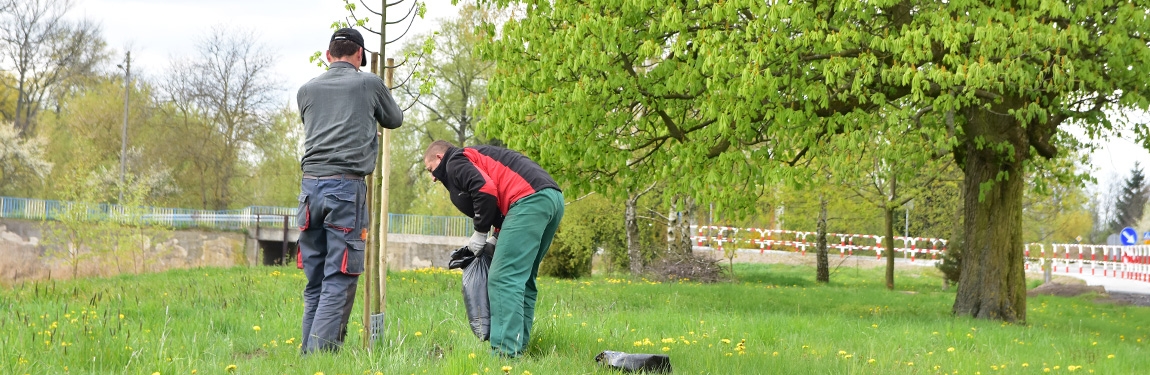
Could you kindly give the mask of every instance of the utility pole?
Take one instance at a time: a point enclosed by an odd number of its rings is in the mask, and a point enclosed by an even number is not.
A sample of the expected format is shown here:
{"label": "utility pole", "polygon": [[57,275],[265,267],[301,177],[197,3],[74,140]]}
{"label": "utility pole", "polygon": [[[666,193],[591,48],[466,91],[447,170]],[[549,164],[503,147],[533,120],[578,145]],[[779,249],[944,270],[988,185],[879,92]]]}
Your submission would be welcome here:
{"label": "utility pole", "polygon": [[122,130],[122,137],[119,184],[120,184],[119,198],[118,203],[123,204],[123,198],[125,173],[127,138],[127,130],[129,118],[129,106],[130,84],[131,79],[130,72],[130,50],[126,54],[125,63],[122,67],[125,71],[124,112]]}

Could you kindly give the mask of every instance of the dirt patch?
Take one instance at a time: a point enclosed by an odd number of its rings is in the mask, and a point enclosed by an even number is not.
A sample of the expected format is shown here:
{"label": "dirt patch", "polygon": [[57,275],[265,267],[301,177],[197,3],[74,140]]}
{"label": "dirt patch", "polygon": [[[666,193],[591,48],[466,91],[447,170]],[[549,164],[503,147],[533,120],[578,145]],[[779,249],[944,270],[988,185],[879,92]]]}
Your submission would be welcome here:
{"label": "dirt patch", "polygon": [[259,348],[254,351],[243,353],[237,353],[237,358],[241,358],[245,360],[251,360],[257,358],[263,357],[267,357],[269,354],[267,351],[261,348]]}
{"label": "dirt patch", "polygon": [[669,281],[688,280],[705,283],[712,283],[725,280],[724,271],[717,260],[696,253],[694,254],[664,257],[649,266],[649,277],[662,281]]}
{"label": "dirt patch", "polygon": [[1044,284],[1031,290],[1027,293],[1029,297],[1040,295],[1051,295],[1063,297],[1072,297],[1087,294],[1093,294],[1097,296],[1094,302],[1103,303],[1112,303],[1116,304],[1144,306],[1150,307],[1150,294],[1145,294],[1114,292],[1107,292],[1103,286],[1087,286],[1084,281],[1072,278],[1065,278],[1061,281],[1056,278],[1052,282]]}
{"label": "dirt patch", "polygon": [[1084,284],[1075,284],[1051,282],[1045,283],[1027,292],[1028,297],[1032,297],[1040,295],[1050,295],[1064,297],[1072,297],[1084,294],[1096,294],[1103,297],[1107,294],[1105,288],[1101,286],[1088,286]]}

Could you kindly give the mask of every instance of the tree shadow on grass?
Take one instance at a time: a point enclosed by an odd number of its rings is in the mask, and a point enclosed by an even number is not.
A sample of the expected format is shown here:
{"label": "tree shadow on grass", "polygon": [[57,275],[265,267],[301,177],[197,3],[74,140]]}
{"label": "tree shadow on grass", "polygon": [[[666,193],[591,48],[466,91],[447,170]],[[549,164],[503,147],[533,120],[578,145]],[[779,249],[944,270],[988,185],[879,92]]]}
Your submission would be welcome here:
{"label": "tree shadow on grass", "polygon": [[806,287],[815,285],[813,280],[797,276],[765,273],[736,273],[736,281],[744,283],[752,283],[768,285]]}

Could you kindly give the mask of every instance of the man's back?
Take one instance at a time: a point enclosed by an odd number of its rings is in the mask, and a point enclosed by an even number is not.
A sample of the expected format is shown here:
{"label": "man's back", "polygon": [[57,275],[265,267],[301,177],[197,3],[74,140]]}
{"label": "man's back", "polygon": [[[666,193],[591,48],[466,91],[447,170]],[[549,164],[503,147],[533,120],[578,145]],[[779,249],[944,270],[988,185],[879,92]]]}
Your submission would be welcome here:
{"label": "man's back", "polygon": [[379,77],[358,71],[350,64],[342,62],[332,63],[331,69],[302,86],[298,91],[297,100],[305,129],[304,154],[301,161],[301,167],[305,175],[324,176],[342,174],[367,175],[373,171],[378,148],[375,123],[390,129],[399,127],[403,119],[402,113]]}

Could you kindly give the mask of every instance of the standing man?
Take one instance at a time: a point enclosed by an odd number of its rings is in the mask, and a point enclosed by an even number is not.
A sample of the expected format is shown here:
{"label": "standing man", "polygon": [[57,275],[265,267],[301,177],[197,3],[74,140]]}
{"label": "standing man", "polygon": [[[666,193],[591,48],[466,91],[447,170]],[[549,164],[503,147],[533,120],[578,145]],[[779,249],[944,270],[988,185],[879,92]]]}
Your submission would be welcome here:
{"label": "standing man", "polygon": [[488,277],[488,293],[491,313],[490,344],[496,354],[516,358],[524,353],[529,342],[537,294],[536,279],[540,263],[550,245],[564,213],[564,200],[557,183],[536,163],[518,152],[495,146],[456,147],[447,141],[439,140],[429,146],[424,157],[425,167],[449,192],[453,204],[463,213],[474,218],[474,232],[467,247],[478,254],[487,242],[496,245],[496,237],[500,237],[494,255]]}
{"label": "standing man", "polygon": [[304,270],[307,281],[303,294],[305,307],[302,323],[302,354],[317,351],[338,351],[343,344],[359,278],[364,269],[364,254],[368,223],[365,176],[374,170],[378,152],[377,123],[384,128],[394,129],[402,125],[403,115],[381,78],[373,74],[359,71],[359,67],[367,65],[362,34],[352,28],[344,28],[336,31],[331,38],[326,56],[330,65],[326,72],[304,84],[298,91],[297,100],[305,131],[304,154],[301,161],[303,175],[297,220],[300,230],[297,266]]}

